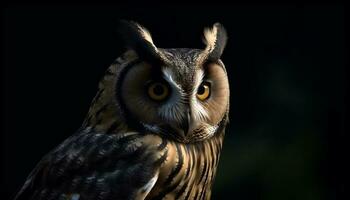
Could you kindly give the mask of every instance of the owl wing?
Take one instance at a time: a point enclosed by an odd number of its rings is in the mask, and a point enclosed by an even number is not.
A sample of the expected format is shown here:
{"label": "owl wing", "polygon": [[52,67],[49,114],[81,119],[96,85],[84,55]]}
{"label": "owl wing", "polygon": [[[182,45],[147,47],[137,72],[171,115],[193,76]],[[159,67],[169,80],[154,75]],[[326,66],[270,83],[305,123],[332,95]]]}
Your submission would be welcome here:
{"label": "owl wing", "polygon": [[156,182],[158,177],[158,169],[164,158],[156,156],[156,147],[143,142],[145,136],[135,132],[115,135],[100,134],[99,133],[80,133],[72,136],[43,158],[29,176],[27,180],[15,199],[20,200],[28,199],[45,200],[49,199],[52,200],[60,199],[64,200],[121,199],[144,199]]}

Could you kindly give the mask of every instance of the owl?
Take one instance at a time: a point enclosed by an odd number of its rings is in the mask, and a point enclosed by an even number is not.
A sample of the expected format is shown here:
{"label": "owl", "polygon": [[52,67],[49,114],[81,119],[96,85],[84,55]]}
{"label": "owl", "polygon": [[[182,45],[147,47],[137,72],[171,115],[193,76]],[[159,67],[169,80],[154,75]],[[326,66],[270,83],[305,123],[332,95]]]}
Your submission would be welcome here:
{"label": "owl", "polygon": [[19,200],[114,200],[135,199],[139,200],[176,199],[192,199],[197,200],[210,199],[212,186],[214,181],[224,137],[225,127],[228,121],[229,103],[229,86],[227,74],[224,64],[220,59],[227,41],[227,35],[223,26],[217,23],[210,28],[205,28],[203,40],[206,46],[202,49],[165,49],[156,47],[148,30],[135,22],[120,21],[118,33],[125,43],[125,51],[106,71],[98,86],[98,91],[91,104],[87,115],[80,129],[43,157],[31,173],[14,199]]}

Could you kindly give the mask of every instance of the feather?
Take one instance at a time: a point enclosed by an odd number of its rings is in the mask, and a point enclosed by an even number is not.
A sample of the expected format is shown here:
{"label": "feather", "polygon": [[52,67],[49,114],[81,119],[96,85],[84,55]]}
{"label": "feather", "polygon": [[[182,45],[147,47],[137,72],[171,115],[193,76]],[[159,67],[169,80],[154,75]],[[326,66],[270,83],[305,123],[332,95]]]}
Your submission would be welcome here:
{"label": "feather", "polygon": [[206,45],[206,47],[204,51],[204,54],[207,60],[214,61],[218,60],[221,56],[226,45],[227,39],[227,34],[225,28],[219,23],[215,23],[212,28],[205,28],[204,31],[203,41]]}
{"label": "feather", "polygon": [[141,58],[152,63],[161,63],[166,61],[166,59],[163,55],[157,48],[153,42],[153,40],[149,31],[145,28],[137,23],[132,21],[120,20],[119,22],[117,31],[118,33],[125,43],[126,47],[135,51],[138,55]]}

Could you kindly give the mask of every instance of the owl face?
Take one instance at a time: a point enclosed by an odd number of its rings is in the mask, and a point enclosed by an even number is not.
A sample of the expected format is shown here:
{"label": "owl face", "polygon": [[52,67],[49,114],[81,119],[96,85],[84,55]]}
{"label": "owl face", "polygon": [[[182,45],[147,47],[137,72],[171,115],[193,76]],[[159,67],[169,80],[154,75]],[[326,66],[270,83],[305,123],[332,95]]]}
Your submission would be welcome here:
{"label": "owl face", "polygon": [[[207,45],[212,45],[204,50],[194,49],[164,49],[156,48],[148,32],[142,26],[133,23],[132,26],[130,31],[136,32],[137,37],[132,40],[139,40],[137,44],[131,45],[132,52],[136,54],[138,58],[131,64],[125,67],[118,80],[117,85],[117,100],[122,106],[125,115],[131,126],[169,137],[182,142],[193,142],[203,140],[210,137],[215,134],[220,124],[227,116],[229,104],[229,86],[225,68],[219,57],[221,54],[224,46],[217,43],[220,38],[208,38],[214,40],[211,44],[207,40]],[[221,26],[217,25],[212,30],[208,30],[206,37],[217,37],[218,31],[225,31],[217,29]],[[140,45],[143,49],[138,49]]]}

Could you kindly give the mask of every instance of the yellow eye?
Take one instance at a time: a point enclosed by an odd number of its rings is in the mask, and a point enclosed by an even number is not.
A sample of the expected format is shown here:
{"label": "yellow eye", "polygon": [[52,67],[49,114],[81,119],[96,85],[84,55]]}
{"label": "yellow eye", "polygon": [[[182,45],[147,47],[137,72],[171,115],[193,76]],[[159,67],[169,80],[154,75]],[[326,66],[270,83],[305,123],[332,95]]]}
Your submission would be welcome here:
{"label": "yellow eye", "polygon": [[199,87],[197,91],[197,98],[203,101],[203,100],[207,100],[205,99],[209,98],[210,94],[210,83],[208,82],[203,82]]}
{"label": "yellow eye", "polygon": [[169,94],[169,90],[167,86],[168,85],[166,85],[162,83],[157,82],[149,85],[148,90],[148,94],[151,99],[158,101],[164,100]]}

